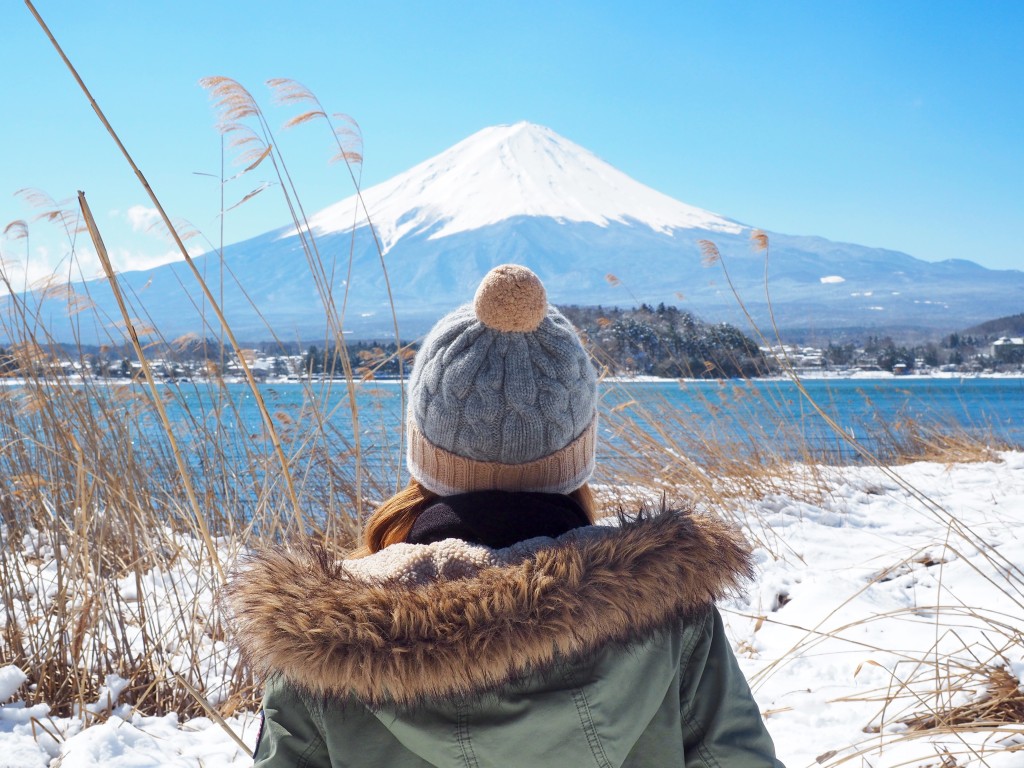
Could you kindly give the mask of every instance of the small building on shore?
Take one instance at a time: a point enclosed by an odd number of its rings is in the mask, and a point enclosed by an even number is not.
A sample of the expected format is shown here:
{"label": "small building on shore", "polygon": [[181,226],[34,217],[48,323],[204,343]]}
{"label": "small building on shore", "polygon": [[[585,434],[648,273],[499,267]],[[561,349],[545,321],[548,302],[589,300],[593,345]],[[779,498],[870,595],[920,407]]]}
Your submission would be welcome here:
{"label": "small building on shore", "polygon": [[1024,338],[1018,337],[1001,337],[992,343],[991,353],[994,360],[1001,362],[1020,362],[1024,361]]}

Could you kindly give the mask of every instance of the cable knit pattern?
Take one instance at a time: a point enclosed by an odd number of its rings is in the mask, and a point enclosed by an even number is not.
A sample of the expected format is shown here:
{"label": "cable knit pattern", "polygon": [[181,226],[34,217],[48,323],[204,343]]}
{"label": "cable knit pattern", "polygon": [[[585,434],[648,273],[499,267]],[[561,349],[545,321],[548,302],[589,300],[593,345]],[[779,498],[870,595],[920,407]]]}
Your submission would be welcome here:
{"label": "cable knit pattern", "polygon": [[[506,264],[491,271],[480,286],[475,304],[464,305],[440,320],[425,339],[417,355],[409,383],[409,419],[426,442],[409,448],[410,472],[426,487],[438,493],[501,487],[481,485],[498,476],[488,467],[479,467],[485,475],[465,477],[465,472],[475,472],[474,465],[427,458],[427,445],[450,455],[489,465],[523,465],[557,454],[583,435],[593,423],[596,413],[596,372],[571,323],[553,306],[544,304],[543,287],[532,271]],[[581,458],[572,451],[554,460],[562,476],[554,481],[545,473],[526,472],[506,490],[571,491],[586,481],[593,470],[593,455]],[[521,485],[535,477],[540,486]]]}
{"label": "cable knit pattern", "polygon": [[564,447],[585,430],[596,412],[596,374],[570,323],[553,307],[534,333],[503,333],[485,327],[466,305],[440,321],[419,350],[409,382],[411,414],[426,438],[442,449],[475,460],[514,464],[536,460]]}

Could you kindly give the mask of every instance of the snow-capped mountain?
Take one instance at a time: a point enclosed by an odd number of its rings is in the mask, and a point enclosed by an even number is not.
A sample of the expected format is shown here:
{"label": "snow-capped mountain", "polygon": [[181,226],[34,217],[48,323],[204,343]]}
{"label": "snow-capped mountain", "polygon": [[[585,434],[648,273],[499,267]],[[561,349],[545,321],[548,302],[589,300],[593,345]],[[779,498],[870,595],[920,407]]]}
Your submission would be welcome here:
{"label": "snow-capped mountain", "polygon": [[[524,122],[483,129],[442,153],[385,182],[364,192],[385,253],[404,238],[424,233],[433,240],[488,227],[518,216],[552,219],[560,223],[593,224],[603,228],[612,223],[642,225],[664,235],[676,229],[699,229],[715,232],[740,233],[744,227],[719,215],[682,203],[641,184],[584,149],[544,127]],[[352,196],[312,216],[309,224],[321,234],[351,230],[361,212]]]}
{"label": "snow-capped mountain", "polygon": [[[484,129],[404,173],[362,192],[373,230],[355,195],[310,216],[309,229],[328,276],[334,305],[344,313],[344,325],[354,336],[385,338],[393,332],[388,283],[404,339],[420,334],[442,313],[471,298],[480,278],[493,266],[507,261],[525,264],[541,275],[553,303],[588,305],[675,304],[708,320],[743,322],[737,295],[758,323],[768,323],[765,293],[765,253],[751,247],[751,227],[675,200],[636,181],[550,129],[524,122]],[[950,330],[996,316],[1017,313],[1024,307],[1024,271],[987,269],[965,259],[931,263],[897,252],[807,237],[769,234],[768,285],[776,322],[783,328],[895,327],[908,326]],[[197,258],[238,337],[253,340],[270,338],[267,323],[283,338],[314,338],[323,331],[325,314],[302,243],[310,239],[288,225],[225,249],[223,271],[215,253]],[[186,332],[202,332],[200,291],[183,265],[166,266],[120,276],[144,308],[148,321],[170,338]],[[105,284],[89,285],[90,300],[109,317],[118,317]],[[723,259],[706,267],[701,241],[714,241]],[[54,319],[67,308],[50,299],[44,313]],[[222,273],[236,276],[244,292],[231,281],[214,285]],[[75,322],[87,328],[88,316],[79,310]]]}

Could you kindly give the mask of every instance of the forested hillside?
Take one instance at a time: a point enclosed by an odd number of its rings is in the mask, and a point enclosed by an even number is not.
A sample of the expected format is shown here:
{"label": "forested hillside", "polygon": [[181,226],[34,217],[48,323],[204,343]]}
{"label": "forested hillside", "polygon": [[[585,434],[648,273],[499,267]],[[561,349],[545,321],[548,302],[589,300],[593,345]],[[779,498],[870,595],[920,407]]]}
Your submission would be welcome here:
{"label": "forested hillside", "polygon": [[639,308],[631,309],[567,306],[559,307],[594,347],[594,354],[614,374],[638,374],[668,377],[698,377],[715,378],[759,376],[769,372],[769,365],[755,342],[736,327],[725,323],[706,324],[689,312],[661,304],[655,308],[643,303]]}
{"label": "forested hillside", "polygon": [[988,321],[977,325],[965,330],[964,333],[987,338],[1006,336],[1018,337],[1024,335],[1024,313],[1021,313]]}

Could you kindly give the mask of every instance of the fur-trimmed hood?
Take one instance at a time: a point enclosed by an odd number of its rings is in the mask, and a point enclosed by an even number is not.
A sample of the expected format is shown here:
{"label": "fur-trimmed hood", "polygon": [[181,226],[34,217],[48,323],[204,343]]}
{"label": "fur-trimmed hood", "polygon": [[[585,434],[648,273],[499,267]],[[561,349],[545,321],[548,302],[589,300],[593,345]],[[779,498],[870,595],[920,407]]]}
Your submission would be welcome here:
{"label": "fur-trimmed hood", "polygon": [[281,674],[294,685],[318,694],[353,695],[368,703],[388,701],[403,705],[482,692],[529,673],[543,670],[560,657],[574,658],[597,651],[606,644],[632,642],[709,605],[751,576],[750,551],[739,533],[718,519],[685,513],[667,512],[573,530],[555,539],[538,537],[499,551],[453,539],[430,544],[396,544],[366,558],[334,562],[321,551],[265,551],[247,560],[231,578],[226,594],[240,648],[259,674]]}

